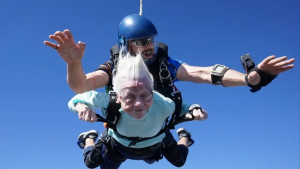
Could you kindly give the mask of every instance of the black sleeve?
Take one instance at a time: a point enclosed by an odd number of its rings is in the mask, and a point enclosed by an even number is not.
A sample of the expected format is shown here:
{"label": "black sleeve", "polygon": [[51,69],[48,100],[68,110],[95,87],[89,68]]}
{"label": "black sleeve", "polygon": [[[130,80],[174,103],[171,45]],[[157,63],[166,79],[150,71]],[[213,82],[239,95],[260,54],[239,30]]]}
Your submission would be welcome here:
{"label": "black sleeve", "polygon": [[107,86],[111,86],[112,84],[112,71],[114,67],[113,63],[114,62],[110,60],[100,65],[95,71],[100,70],[102,70],[107,73],[109,77],[109,81],[107,85]]}

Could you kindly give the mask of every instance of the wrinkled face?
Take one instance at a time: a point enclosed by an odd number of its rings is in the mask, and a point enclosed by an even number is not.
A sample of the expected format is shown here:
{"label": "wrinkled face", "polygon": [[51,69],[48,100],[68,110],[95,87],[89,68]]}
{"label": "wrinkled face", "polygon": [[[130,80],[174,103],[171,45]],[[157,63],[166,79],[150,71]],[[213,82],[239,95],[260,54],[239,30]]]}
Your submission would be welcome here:
{"label": "wrinkled face", "polygon": [[155,52],[154,38],[145,38],[144,39],[130,40],[129,43],[129,50],[130,54],[136,56],[137,53],[141,53],[141,55],[144,61],[148,60],[152,58]]}
{"label": "wrinkled face", "polygon": [[118,102],[120,102],[122,108],[125,113],[127,113],[136,119],[140,119],[144,117],[153,103],[153,93],[151,90],[150,86],[144,84],[148,84],[144,82],[143,81],[143,80],[140,80],[136,81],[131,81],[124,83],[121,92],[118,96]]}

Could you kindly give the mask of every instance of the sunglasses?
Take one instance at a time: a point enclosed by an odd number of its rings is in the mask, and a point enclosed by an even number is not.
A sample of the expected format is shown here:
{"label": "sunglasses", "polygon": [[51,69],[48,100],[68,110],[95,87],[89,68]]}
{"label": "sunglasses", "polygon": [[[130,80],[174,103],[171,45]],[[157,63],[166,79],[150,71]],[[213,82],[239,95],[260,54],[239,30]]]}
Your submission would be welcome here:
{"label": "sunglasses", "polygon": [[143,47],[148,46],[148,45],[153,43],[154,42],[154,38],[142,38],[144,39],[131,40],[131,45],[139,47]]}

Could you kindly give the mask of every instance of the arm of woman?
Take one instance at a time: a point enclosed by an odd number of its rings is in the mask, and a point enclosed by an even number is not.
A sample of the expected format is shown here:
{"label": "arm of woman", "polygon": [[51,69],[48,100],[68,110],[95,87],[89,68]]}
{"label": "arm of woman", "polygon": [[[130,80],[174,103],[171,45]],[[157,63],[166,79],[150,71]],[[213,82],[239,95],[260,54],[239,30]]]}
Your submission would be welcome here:
{"label": "arm of woman", "polygon": [[99,93],[95,91],[90,91],[84,93],[75,95],[68,103],[68,105],[69,109],[73,112],[78,113],[78,109],[77,111],[76,106],[79,103],[86,105],[88,108],[93,109],[101,109],[103,115],[106,113],[105,109],[108,105],[109,101],[109,95],[108,95],[104,93]]}

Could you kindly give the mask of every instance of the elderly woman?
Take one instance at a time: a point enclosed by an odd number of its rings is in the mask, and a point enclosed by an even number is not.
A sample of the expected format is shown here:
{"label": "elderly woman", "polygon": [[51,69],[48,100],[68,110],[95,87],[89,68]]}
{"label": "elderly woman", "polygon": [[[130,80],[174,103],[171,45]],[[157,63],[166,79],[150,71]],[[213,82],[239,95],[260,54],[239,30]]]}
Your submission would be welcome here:
{"label": "elderly woman", "polygon": [[[84,148],[84,161],[87,167],[94,168],[99,166],[103,169],[117,169],[126,159],[143,160],[150,164],[161,159],[163,155],[167,160],[175,166],[180,167],[184,165],[188,154],[188,148],[194,142],[191,138],[191,134],[186,130],[182,128],[177,130],[179,138],[178,144],[169,131],[158,134],[165,125],[166,118],[173,114],[175,109],[175,105],[173,101],[154,91],[153,90],[153,79],[141,57],[141,56],[134,57],[127,55],[119,58],[117,70],[113,75],[113,89],[117,94],[117,103],[121,104],[119,111],[121,115],[116,127],[117,132],[111,128],[104,130],[96,144],[95,143],[98,136],[98,132],[93,130],[79,134],[78,139],[83,143],[82,148]],[[99,109],[104,113],[109,103],[109,95],[103,93],[99,93],[95,91],[91,91],[85,93],[76,95],[69,101],[68,105],[71,111],[78,113],[80,119],[87,121],[93,122],[97,120],[96,113],[91,109]],[[200,120],[207,119],[207,114],[203,109],[201,113],[200,106],[196,104],[190,105],[183,103],[181,111],[181,115],[186,115],[187,118],[191,118],[191,113],[195,120]],[[133,141],[129,140],[134,137],[145,138],[151,138],[140,141],[133,145],[129,144]]]}

